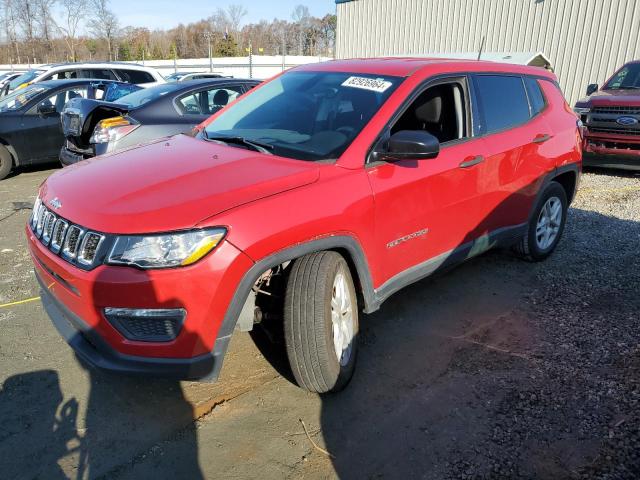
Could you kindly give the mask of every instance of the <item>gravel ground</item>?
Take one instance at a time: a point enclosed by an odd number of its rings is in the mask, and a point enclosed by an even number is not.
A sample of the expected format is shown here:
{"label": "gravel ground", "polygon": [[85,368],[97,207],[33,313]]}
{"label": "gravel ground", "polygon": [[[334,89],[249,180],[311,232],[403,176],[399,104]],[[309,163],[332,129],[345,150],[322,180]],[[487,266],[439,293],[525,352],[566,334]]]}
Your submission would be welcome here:
{"label": "gravel ground", "polygon": [[[530,264],[498,251],[485,254],[446,274],[423,280],[392,296],[376,314],[363,316],[358,368],[350,386],[338,395],[317,396],[293,386],[282,365],[285,351],[256,335],[235,335],[220,382],[210,385],[185,382],[137,381],[82,368],[36,301],[0,309],[0,464],[1,478],[81,478],[80,469],[86,478],[360,478],[617,480],[640,478],[640,298],[637,291],[640,286],[640,175],[590,172],[583,175],[580,190],[570,210],[566,230],[555,254],[545,262]],[[0,182],[0,304],[37,295],[23,230],[38,185],[50,172],[33,170]],[[301,430],[303,419],[316,443],[332,455],[320,453]],[[201,414],[203,403],[211,414]]]}
{"label": "gravel ground", "polygon": [[[640,176],[599,172],[583,174],[579,193],[570,210],[566,229],[557,251],[548,261],[534,265],[536,280],[528,301],[533,320],[533,339],[520,358],[515,358],[506,365],[502,357],[494,363],[486,355],[458,354],[455,364],[466,372],[475,369],[480,376],[492,369],[500,369],[499,386],[506,394],[491,411],[493,425],[484,441],[476,443],[472,451],[460,452],[459,458],[450,465],[450,478],[546,478],[639,479],[640,473],[640,299],[637,292],[640,285]],[[484,399],[493,397],[493,384],[485,384]]]}

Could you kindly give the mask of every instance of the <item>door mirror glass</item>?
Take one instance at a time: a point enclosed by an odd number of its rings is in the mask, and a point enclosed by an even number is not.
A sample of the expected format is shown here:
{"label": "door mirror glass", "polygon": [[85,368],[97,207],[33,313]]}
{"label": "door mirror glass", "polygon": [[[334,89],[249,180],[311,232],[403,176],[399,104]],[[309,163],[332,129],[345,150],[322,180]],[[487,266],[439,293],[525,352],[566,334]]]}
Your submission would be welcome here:
{"label": "door mirror glass", "polygon": [[378,152],[377,156],[379,160],[390,161],[395,161],[407,159],[418,160],[430,159],[438,156],[440,147],[440,143],[435,136],[423,130],[401,130],[391,135],[386,152]]}
{"label": "door mirror glass", "polygon": [[598,84],[593,83],[595,84],[589,84],[587,87],[586,91],[586,95],[589,96],[598,90],[599,87]]}
{"label": "door mirror glass", "polygon": [[37,111],[40,116],[48,116],[56,113],[56,106],[51,103],[47,101],[40,103],[37,108]]}

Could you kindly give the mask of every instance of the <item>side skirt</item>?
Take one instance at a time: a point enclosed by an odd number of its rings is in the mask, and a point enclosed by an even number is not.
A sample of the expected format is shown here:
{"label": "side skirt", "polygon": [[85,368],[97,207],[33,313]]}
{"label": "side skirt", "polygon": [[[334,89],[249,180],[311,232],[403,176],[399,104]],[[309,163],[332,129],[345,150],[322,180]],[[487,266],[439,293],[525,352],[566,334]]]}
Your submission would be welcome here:
{"label": "side skirt", "polygon": [[405,287],[431,275],[440,270],[463,262],[498,246],[511,246],[527,232],[527,223],[517,225],[501,228],[459,246],[451,250],[401,272],[385,282],[382,286],[375,290],[375,296],[376,304],[379,305],[390,296]]}

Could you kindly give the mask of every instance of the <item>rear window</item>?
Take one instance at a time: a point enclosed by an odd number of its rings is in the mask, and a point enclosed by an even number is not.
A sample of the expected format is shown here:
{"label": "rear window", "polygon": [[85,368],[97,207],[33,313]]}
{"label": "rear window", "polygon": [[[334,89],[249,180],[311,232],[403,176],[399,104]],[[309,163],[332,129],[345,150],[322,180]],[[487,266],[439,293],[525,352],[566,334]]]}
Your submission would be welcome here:
{"label": "rear window", "polygon": [[530,118],[529,105],[522,78],[518,76],[496,75],[475,75],[474,80],[476,91],[476,95],[483,117],[484,133],[491,133],[514,127],[524,123]]}
{"label": "rear window", "polygon": [[545,104],[545,100],[542,91],[538,82],[535,78],[529,77],[525,77],[524,79],[527,92],[531,108],[531,117],[541,112],[544,108]]}
{"label": "rear window", "polygon": [[130,70],[118,69],[117,74],[121,77],[122,81],[130,83],[139,84],[152,83],[156,81],[154,77],[149,73],[144,71],[134,70]]}
{"label": "rear window", "polygon": [[117,103],[126,105],[130,108],[136,108],[158,99],[180,88],[180,86],[174,83],[170,83],[143,89],[142,89],[118,99]]}

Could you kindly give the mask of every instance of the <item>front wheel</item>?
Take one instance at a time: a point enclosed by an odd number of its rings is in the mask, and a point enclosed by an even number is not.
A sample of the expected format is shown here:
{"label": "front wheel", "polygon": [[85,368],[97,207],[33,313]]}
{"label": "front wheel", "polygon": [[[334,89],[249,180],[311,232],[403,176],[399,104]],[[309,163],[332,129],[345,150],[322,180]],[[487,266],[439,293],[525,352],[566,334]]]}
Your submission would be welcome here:
{"label": "front wheel", "polygon": [[540,261],[546,259],[555,249],[561,237],[565,226],[568,204],[565,190],[559,183],[552,181],[546,187],[537,204],[529,221],[527,232],[514,248],[521,257],[531,261]]}
{"label": "front wheel", "polygon": [[287,353],[293,374],[298,385],[310,391],[322,393],[340,390],[345,387],[351,378],[355,367],[357,348],[358,318],[357,299],[353,282],[347,262],[339,253],[328,251],[323,251],[304,256],[294,262],[288,281],[285,298],[284,317],[284,330]]}

